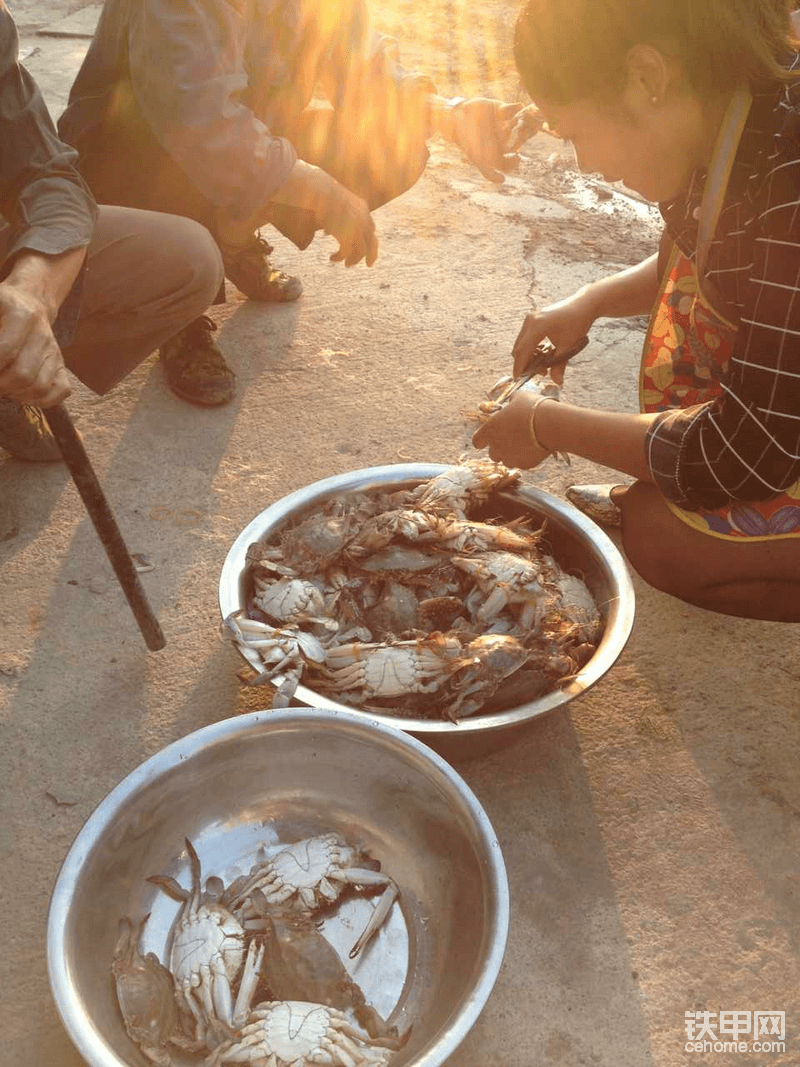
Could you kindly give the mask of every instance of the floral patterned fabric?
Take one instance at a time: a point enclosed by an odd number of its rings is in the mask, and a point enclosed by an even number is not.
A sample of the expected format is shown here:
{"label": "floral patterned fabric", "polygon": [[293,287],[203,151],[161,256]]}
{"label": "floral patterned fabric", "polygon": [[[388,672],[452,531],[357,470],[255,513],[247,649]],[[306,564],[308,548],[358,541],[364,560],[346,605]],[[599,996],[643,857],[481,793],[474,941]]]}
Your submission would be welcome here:
{"label": "floral patterned fabric", "polygon": [[[688,407],[714,400],[721,392],[720,382],[725,375],[737,328],[715,313],[700,292],[692,263],[682,252],[675,250],[661,295],[652,317],[642,356],[640,380],[640,405],[643,412],[650,413]],[[670,509],[687,524],[706,534],[733,540],[800,536],[800,480],[779,495],[767,501],[748,503],[737,501],[713,511],[687,511],[667,501]]]}

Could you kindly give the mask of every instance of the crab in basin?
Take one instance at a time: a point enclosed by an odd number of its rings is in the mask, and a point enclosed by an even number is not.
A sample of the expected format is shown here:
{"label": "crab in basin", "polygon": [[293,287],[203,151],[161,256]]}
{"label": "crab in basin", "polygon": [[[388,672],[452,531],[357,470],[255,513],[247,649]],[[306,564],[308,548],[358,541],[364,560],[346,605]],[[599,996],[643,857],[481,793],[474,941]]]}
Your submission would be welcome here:
{"label": "crab in basin", "polygon": [[354,493],[349,499],[330,499],[322,511],[315,511],[299,522],[282,530],[280,537],[280,545],[283,561],[300,573],[320,573],[337,562],[366,519],[372,515],[374,504],[366,494]]}
{"label": "crab in basin", "polygon": [[273,703],[274,707],[287,706],[296,689],[307,662],[322,664],[325,659],[325,651],[319,639],[313,634],[295,627],[277,628],[245,616],[242,610],[238,610],[227,616],[222,625],[223,632],[243,651],[253,651],[258,654],[264,669],[250,684],[272,683],[277,690]]}
{"label": "crab in basin", "polygon": [[510,635],[488,633],[481,635],[465,645],[458,672],[454,676],[451,688],[455,695],[443,708],[443,714],[452,721],[456,721],[480,710],[505,680],[525,666],[531,659],[533,655],[518,638]]}
{"label": "crab in basin", "polygon": [[373,1040],[380,1040],[388,1048],[400,1049],[410,1037],[410,1028],[400,1037],[395,1027],[389,1025],[366,999],[363,991],[351,976],[336,951],[318,927],[315,916],[302,913],[279,915],[258,890],[254,890],[252,899],[263,918],[247,921],[247,929],[263,931],[263,942],[256,948],[255,940],[251,942],[245,969],[247,973],[259,974],[272,1000],[299,1000],[319,1003],[344,1011],[351,1010],[358,1023]]}
{"label": "crab in basin", "polygon": [[209,1033],[218,1036],[247,1015],[239,996],[234,1004],[232,988],[241,969],[245,955],[245,931],[238,919],[212,895],[202,893],[201,864],[192,843],[186,838],[185,843],[189,855],[192,882],[191,890],[186,890],[173,878],[161,875],[149,876],[147,880],[160,888],[170,897],[181,902],[182,906],[175,924],[170,955],[170,967],[175,985],[175,997],[179,1008],[194,1017],[197,1041],[204,1041]]}
{"label": "crab in basin", "polygon": [[300,1001],[263,1002],[251,1011],[247,1022],[234,1038],[222,1042],[205,1061],[206,1067],[221,1067],[226,1064],[246,1064],[252,1067],[311,1067],[316,1064],[331,1067],[387,1067],[390,1053],[362,1035],[343,1012],[323,1005]]}
{"label": "crab in basin", "polygon": [[[348,886],[375,891],[380,887],[383,891],[368,924],[349,952],[350,958],[357,956],[386,919],[400,891],[392,878],[374,869],[374,862],[346,843],[337,833],[329,833],[292,843],[251,870],[250,877],[241,884],[230,905],[247,919],[259,914],[257,906],[242,907],[254,890],[260,890],[268,905],[288,905],[298,910],[312,912],[335,902]],[[365,866],[366,861],[373,864],[373,868]]]}
{"label": "crab in basin", "polygon": [[593,645],[598,641],[602,628],[602,621],[598,607],[584,581],[575,575],[564,573],[552,557],[543,556],[543,576],[545,583],[553,586],[557,591],[560,612],[565,620],[574,626],[578,636],[582,642]]}
{"label": "crab in basin", "polygon": [[174,982],[170,971],[162,965],[154,953],[142,954],[138,946],[149,914],[135,927],[130,919],[125,917],[119,922],[119,934],[115,948],[111,970],[114,978],[117,997],[127,1033],[148,1059],[159,1067],[171,1067],[170,1045],[189,1051],[199,1051],[203,1046],[186,1036],[174,995]]}
{"label": "crab in basin", "polygon": [[372,642],[346,644],[329,649],[318,685],[321,690],[341,694],[350,694],[353,700],[405,697],[410,694],[435,692],[444,684],[452,670],[451,659],[460,652],[461,644],[457,639],[445,637],[439,633],[424,638],[398,641],[390,645]]}
{"label": "crab in basin", "polygon": [[479,622],[490,623],[509,605],[520,605],[519,627],[523,632],[536,626],[545,607],[545,591],[540,579],[540,563],[504,550],[471,556],[453,556],[453,563],[472,577],[478,587],[467,597],[467,603]]}
{"label": "crab in basin", "polygon": [[452,515],[465,519],[470,508],[486,502],[494,492],[515,488],[521,480],[520,470],[508,468],[485,458],[467,460],[452,467],[420,485],[410,494],[417,508]]}
{"label": "crab in basin", "polygon": [[269,581],[257,573],[254,578],[255,593],[253,599],[255,605],[268,616],[283,625],[288,624],[301,625],[305,623],[316,624],[328,630],[338,630],[338,623],[328,615],[324,594],[318,586],[307,580],[296,577],[282,576]]}

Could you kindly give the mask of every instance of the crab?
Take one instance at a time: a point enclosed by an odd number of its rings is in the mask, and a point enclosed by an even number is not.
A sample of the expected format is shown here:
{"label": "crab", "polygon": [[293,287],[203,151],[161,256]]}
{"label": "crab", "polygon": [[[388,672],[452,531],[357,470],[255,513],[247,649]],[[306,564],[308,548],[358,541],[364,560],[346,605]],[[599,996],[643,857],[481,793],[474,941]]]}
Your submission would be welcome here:
{"label": "crab", "polygon": [[421,535],[419,540],[433,542],[437,548],[450,552],[469,553],[493,550],[501,550],[513,552],[528,552],[533,550],[538,543],[539,535],[524,529],[520,521],[499,525],[471,520],[454,518],[440,521],[435,528]]}
{"label": "crab", "polygon": [[342,646],[329,651],[327,663],[350,661],[332,672],[337,690],[345,690],[350,698],[361,703],[368,699],[405,698],[414,693],[441,692],[440,709],[443,717],[455,721],[478,710],[494,692],[502,681],[525,664],[533,654],[515,637],[494,632],[470,638],[470,629],[464,629],[458,637],[453,629],[447,637],[437,633],[419,639],[403,641],[390,645],[375,644]]}
{"label": "crab", "polygon": [[194,1017],[197,1041],[203,1041],[209,1033],[218,1035],[241,1020],[246,1013],[242,1006],[243,993],[234,1003],[232,989],[245,957],[245,929],[228,908],[219,903],[216,896],[202,893],[200,861],[191,842],[185,839],[190,862],[192,883],[191,890],[186,890],[173,878],[161,875],[149,876],[147,880],[162,889],[168,896],[183,903],[175,925],[170,955],[170,967],[175,985],[175,997],[179,1008]]}
{"label": "crab", "polygon": [[425,572],[425,581],[429,580],[427,574],[441,567],[443,563],[441,555],[434,551],[423,551],[411,545],[400,543],[394,543],[358,561],[357,566],[363,571],[377,575],[400,575],[410,579]]}
{"label": "crab", "polygon": [[487,392],[487,400],[480,403],[478,411],[471,415],[479,421],[484,422],[506,406],[512,397],[519,392],[524,392],[558,400],[561,392],[560,387],[549,375],[537,374],[526,374],[519,378],[515,378],[509,375],[502,376]]}
{"label": "crab", "polygon": [[356,561],[365,556],[379,551],[400,537],[410,540],[415,540],[422,529],[426,528],[430,518],[425,512],[403,507],[396,507],[369,517],[350,542],[344,552],[345,559]]}
{"label": "crab", "polygon": [[296,577],[283,576],[271,581],[267,581],[257,575],[254,580],[255,589],[254,604],[268,616],[282,624],[317,624],[328,630],[336,630],[339,624],[328,615],[324,596],[319,587],[307,580]]}
{"label": "crab", "polygon": [[173,1061],[168,1050],[170,1045],[189,1051],[198,1051],[204,1046],[185,1035],[174,994],[174,981],[171,973],[152,952],[142,955],[139,945],[149,914],[135,927],[128,917],[121,919],[111,969],[115,982],[116,993],[126,1030],[131,1039],[148,1059],[159,1067],[171,1067]]}
{"label": "crab", "polygon": [[518,622],[520,630],[525,631],[537,626],[545,605],[545,591],[540,579],[540,563],[510,552],[501,551],[484,553],[474,556],[453,556],[453,564],[468,573],[476,582],[477,590],[467,598],[467,603],[479,622],[488,623],[495,619],[507,605],[522,605]]}
{"label": "crab", "polygon": [[559,610],[563,617],[575,627],[581,642],[594,645],[597,641],[602,627],[602,623],[598,607],[585,583],[578,576],[565,573],[551,557],[544,556],[543,561],[543,570],[547,580],[553,584],[557,590],[559,601]]}
{"label": "crab", "polygon": [[247,1022],[235,1037],[220,1044],[205,1061],[206,1067],[221,1067],[225,1064],[247,1064],[251,1067],[309,1067],[320,1064],[330,1067],[387,1067],[390,1053],[364,1037],[343,1012],[331,1007],[304,1001],[274,1001],[260,1003],[250,1014]]}
{"label": "crab", "polygon": [[257,950],[251,941],[246,968],[260,974],[273,1000],[301,1000],[324,1004],[343,1011],[351,1010],[356,1020],[372,1039],[385,1042],[385,1047],[398,1049],[406,1043],[410,1034],[410,1028],[400,1037],[395,1027],[390,1026],[367,1001],[361,987],[354,982],[335,949],[320,930],[314,916],[301,913],[283,916],[276,914],[258,889],[251,897],[263,918],[248,921],[247,928],[263,930],[263,942]]}
{"label": "crab", "polygon": [[359,531],[366,517],[371,515],[375,506],[366,494],[354,494],[350,500],[331,500],[322,512],[316,512],[281,533],[280,544],[283,561],[305,574],[310,570],[323,571],[338,560],[347,546]]}
{"label": "crab", "polygon": [[[281,905],[287,903],[296,910],[313,912],[336,901],[347,886],[375,890],[382,887],[383,892],[366,927],[349,952],[350,958],[355,958],[385,921],[399,893],[396,883],[389,876],[363,866],[364,856],[335,833],[328,833],[296,842],[287,846],[266,861],[255,866],[231,902],[232,909],[239,910],[255,889],[261,891],[268,905]],[[250,917],[259,910],[251,905],[248,911],[241,914]]]}
{"label": "crab", "polygon": [[485,458],[467,460],[449,468],[440,474],[418,486],[411,495],[417,508],[437,513],[452,514],[461,519],[466,519],[468,510],[472,507],[483,503],[496,491],[514,488],[521,481],[521,472]]}
{"label": "crab", "polygon": [[[419,600],[413,589],[402,583],[389,579],[384,584],[380,598],[368,610],[366,615],[371,631],[380,637],[389,637],[395,634],[402,633],[418,626],[420,620],[419,613]],[[372,639],[371,634],[367,641]]]}
{"label": "crab", "polygon": [[421,639],[399,641],[390,645],[372,642],[340,645],[329,650],[319,682],[320,688],[331,692],[352,694],[353,699],[382,699],[405,696],[411,693],[431,693],[438,690],[451,674],[450,658],[462,648],[458,640],[437,634]]}
{"label": "crab", "polygon": [[477,712],[497,690],[502,683],[531,660],[533,653],[522,644],[518,638],[510,635],[492,633],[479,636],[465,645],[458,672],[454,674],[451,688],[456,696],[443,707],[443,715],[454,721]]}
{"label": "crab", "polygon": [[247,617],[239,610],[228,615],[222,624],[223,632],[243,651],[256,651],[263,663],[264,669],[250,684],[272,683],[277,691],[273,700],[273,707],[287,706],[296,689],[307,663],[322,664],[325,660],[325,650],[319,639],[313,634],[295,627],[277,628]]}

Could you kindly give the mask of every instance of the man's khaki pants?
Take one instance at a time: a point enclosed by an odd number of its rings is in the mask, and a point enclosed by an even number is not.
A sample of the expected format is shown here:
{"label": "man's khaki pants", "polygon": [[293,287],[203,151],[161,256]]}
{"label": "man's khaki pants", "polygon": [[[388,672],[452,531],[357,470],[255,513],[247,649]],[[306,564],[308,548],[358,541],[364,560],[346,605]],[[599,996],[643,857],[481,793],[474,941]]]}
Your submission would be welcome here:
{"label": "man's khaki pants", "polygon": [[[209,232],[200,224],[183,217],[126,208],[100,206],[94,234],[88,250],[75,337],[62,350],[67,368],[91,389],[102,395],[115,386],[154,350],[204,312],[213,301],[224,277],[220,253]],[[0,233],[0,258],[9,238],[7,231]]]}

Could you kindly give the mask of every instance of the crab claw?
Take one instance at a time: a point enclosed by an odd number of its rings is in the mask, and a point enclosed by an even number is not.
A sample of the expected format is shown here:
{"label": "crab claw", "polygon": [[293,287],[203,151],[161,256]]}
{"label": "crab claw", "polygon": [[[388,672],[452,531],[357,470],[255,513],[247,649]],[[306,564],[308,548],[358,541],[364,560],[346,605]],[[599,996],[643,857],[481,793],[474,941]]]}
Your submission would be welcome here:
{"label": "crab claw", "polygon": [[346,880],[357,885],[376,885],[385,884],[386,888],[377,903],[366,927],[349,952],[349,958],[353,959],[360,953],[371,938],[383,924],[388,916],[394,902],[399,897],[399,890],[397,884],[390,878],[377,872],[360,869],[351,869],[347,874]]}

